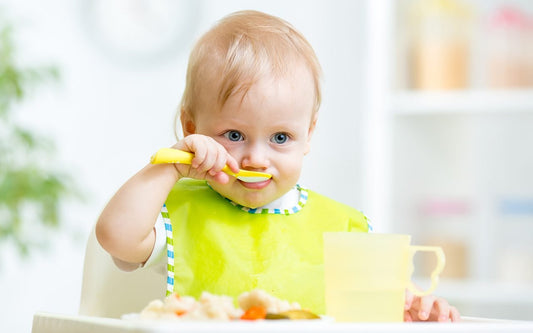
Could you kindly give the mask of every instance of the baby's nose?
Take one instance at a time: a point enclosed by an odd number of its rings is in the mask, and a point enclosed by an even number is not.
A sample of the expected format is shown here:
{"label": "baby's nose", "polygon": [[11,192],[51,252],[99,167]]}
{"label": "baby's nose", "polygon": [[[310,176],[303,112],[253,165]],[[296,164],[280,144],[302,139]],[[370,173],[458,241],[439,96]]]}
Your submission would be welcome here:
{"label": "baby's nose", "polygon": [[254,145],[246,149],[241,162],[243,169],[252,169],[256,170],[267,169],[270,165],[267,149],[258,145]]}

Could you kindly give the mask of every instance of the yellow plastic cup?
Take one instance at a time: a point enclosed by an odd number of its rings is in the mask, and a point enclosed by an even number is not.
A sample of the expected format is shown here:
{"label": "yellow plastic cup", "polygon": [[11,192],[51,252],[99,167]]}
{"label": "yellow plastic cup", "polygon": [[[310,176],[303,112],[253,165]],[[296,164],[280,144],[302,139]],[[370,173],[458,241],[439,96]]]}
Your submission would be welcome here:
{"label": "yellow plastic cup", "polygon": [[[445,258],[442,248],[433,246],[410,246],[411,236],[407,235],[346,232],[329,232],[324,234],[324,255],[325,289],[326,315],[331,317],[340,322],[402,322],[403,318],[405,298],[405,292],[407,288],[419,296],[430,294],[437,287],[439,274],[444,270]],[[431,275],[431,286],[426,290],[421,290],[412,283],[411,278],[414,269],[413,256],[418,251],[434,252],[437,258],[437,264]]]}

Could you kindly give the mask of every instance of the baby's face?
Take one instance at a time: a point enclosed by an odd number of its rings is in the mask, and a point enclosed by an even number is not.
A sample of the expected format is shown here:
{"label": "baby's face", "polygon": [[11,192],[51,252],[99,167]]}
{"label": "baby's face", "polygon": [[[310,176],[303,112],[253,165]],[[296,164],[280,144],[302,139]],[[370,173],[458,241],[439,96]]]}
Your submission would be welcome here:
{"label": "baby's face", "polygon": [[316,115],[313,111],[315,98],[313,78],[305,66],[296,66],[284,77],[265,76],[254,84],[243,99],[241,93],[230,97],[220,111],[215,108],[198,110],[195,117],[196,133],[210,136],[225,147],[230,154],[239,162],[241,169],[271,173],[273,178],[259,183],[246,183],[231,177],[228,184],[211,183],[212,188],[224,196],[239,204],[253,208],[264,205],[280,197],[292,188],[298,182],[304,156],[309,150],[311,137],[316,121]]}

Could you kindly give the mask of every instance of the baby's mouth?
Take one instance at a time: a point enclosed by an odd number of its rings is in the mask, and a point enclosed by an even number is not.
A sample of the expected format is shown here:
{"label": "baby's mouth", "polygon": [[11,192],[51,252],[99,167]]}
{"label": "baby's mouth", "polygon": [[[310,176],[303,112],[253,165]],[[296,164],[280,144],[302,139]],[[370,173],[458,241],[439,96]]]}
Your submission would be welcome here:
{"label": "baby's mouth", "polygon": [[259,182],[252,182],[254,183],[238,180],[242,186],[247,187],[245,188],[259,190],[264,188],[268,186],[272,180],[272,178]]}

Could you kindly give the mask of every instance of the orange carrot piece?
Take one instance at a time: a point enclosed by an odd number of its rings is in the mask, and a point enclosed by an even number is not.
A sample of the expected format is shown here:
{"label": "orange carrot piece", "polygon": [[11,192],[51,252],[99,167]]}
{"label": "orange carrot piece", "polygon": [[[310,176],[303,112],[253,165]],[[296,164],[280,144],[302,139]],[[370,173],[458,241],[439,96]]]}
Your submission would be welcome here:
{"label": "orange carrot piece", "polygon": [[264,307],[258,306],[253,306],[246,310],[245,312],[241,317],[240,319],[245,320],[254,320],[265,319],[266,315],[266,310]]}
{"label": "orange carrot piece", "polygon": [[175,310],[174,313],[178,316],[180,316],[186,313],[186,311],[184,310]]}

